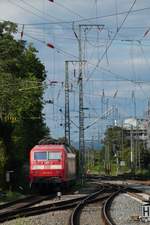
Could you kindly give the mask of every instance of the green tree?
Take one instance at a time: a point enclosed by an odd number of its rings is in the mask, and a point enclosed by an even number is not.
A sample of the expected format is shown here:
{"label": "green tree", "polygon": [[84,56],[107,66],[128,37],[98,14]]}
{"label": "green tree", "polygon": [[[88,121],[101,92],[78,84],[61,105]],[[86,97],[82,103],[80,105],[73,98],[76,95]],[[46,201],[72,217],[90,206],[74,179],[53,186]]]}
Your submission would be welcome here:
{"label": "green tree", "polygon": [[[4,164],[7,169],[13,169],[15,170],[25,163],[24,162],[28,160],[28,153],[32,146],[36,144],[38,140],[42,138],[43,136],[48,135],[49,131],[44,122],[44,116],[42,112],[43,106],[43,95],[45,88],[44,81],[46,77],[46,74],[44,66],[40,61],[37,56],[37,51],[31,44],[27,45],[24,41],[16,40],[13,34],[17,32],[17,26],[14,24],[9,22],[5,22],[0,24],[0,96],[0,137],[2,141],[2,146],[0,143],[0,160],[7,156]],[[0,174],[2,169],[0,164]]]}

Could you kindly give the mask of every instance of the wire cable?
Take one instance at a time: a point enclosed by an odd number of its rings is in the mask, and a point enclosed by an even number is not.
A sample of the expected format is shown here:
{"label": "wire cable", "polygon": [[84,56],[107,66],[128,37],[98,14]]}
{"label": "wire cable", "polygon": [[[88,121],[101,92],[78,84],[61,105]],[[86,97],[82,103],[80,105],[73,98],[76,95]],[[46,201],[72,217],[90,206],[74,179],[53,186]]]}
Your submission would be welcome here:
{"label": "wire cable", "polygon": [[70,12],[70,13],[80,17],[80,18],[85,19],[85,18],[78,13],[71,9],[65,6],[61,3],[54,2],[55,4],[65,9]]}
{"label": "wire cable", "polygon": [[43,15],[43,14],[49,17],[49,18],[53,18],[59,22],[63,20],[56,18],[56,17],[51,15],[47,13],[45,13],[37,8],[31,4],[27,2],[24,0],[18,0],[24,3],[26,5],[27,5],[35,10]]}
{"label": "wire cable", "polygon": [[[8,0],[9,3],[13,5],[15,5],[19,8],[35,16],[44,20],[49,21],[48,19],[43,16],[40,15],[36,13],[29,9],[25,8],[19,4],[16,4],[18,3],[11,1],[13,0]],[[35,7],[36,11],[40,11],[36,8]],[[29,5],[31,4],[27,3],[25,3]],[[56,19],[55,16],[54,18]],[[22,25],[24,24],[19,24]],[[53,17],[52,15],[51,17]],[[43,24],[45,24],[44,22]],[[24,25],[26,25],[25,23]],[[33,6],[32,7],[33,9]]]}
{"label": "wire cable", "polygon": [[117,36],[122,27],[130,13],[135,4],[137,0],[134,0],[134,1],[129,10],[127,14],[121,24],[118,28],[116,32],[110,42],[107,46],[104,52],[101,57],[98,61],[95,67],[89,75],[91,77],[93,73],[94,73],[96,69],[95,68],[99,67],[99,66],[102,61],[104,57],[107,53],[112,44],[114,40]]}
{"label": "wire cable", "polygon": [[[77,20],[73,20],[58,22],[52,22],[44,23],[46,22],[34,23],[25,23],[23,24],[27,26],[34,26],[32,25],[37,26],[42,25],[57,24],[67,24],[78,23],[86,21],[90,21],[93,20],[106,18],[111,17],[118,15],[119,17],[119,15],[123,15],[128,13],[128,11],[124,11],[117,13],[118,14],[114,13],[113,13],[101,16],[95,17],[91,17],[83,19]],[[150,7],[144,7],[146,8],[142,8],[134,10],[131,11],[130,14],[142,11],[149,10],[150,10]],[[23,25],[22,23],[17,23],[15,24],[22,25]],[[11,1],[13,0],[9,0],[7,1]],[[22,9],[24,10],[23,6]],[[32,12],[33,11],[29,12],[32,13]],[[36,16],[40,17],[37,15],[36,15]],[[16,3],[11,3],[14,4]],[[18,7],[20,7],[19,5]]]}
{"label": "wire cable", "polygon": [[[100,67],[95,69],[100,70],[101,70],[114,76],[119,78],[123,78],[121,79],[135,84],[135,81],[124,77],[121,75],[111,71],[112,70],[107,69],[103,67]],[[58,47],[55,47],[58,53],[72,57],[76,59],[78,59],[78,57],[66,51],[65,51]],[[37,38],[32,36],[33,35],[30,35],[25,32],[24,35],[31,38],[32,39],[37,41],[45,45],[46,45],[46,42],[41,40]],[[94,66],[96,65],[90,62],[86,62],[90,65]],[[91,77],[88,77],[87,80],[88,81]]]}

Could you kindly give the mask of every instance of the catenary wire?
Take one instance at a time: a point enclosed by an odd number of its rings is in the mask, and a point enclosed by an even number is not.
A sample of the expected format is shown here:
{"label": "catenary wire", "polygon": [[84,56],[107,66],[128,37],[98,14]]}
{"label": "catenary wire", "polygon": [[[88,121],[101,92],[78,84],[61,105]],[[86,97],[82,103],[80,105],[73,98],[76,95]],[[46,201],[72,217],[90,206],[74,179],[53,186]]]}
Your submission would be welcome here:
{"label": "catenary wire", "polygon": [[[118,15],[123,15],[128,13],[128,11],[123,11],[118,13],[116,14],[117,13],[113,13],[101,16],[95,17],[91,17],[83,19],[77,20],[73,20],[58,22],[51,22],[45,23],[47,22],[31,23],[16,23],[19,25],[34,26],[32,25],[36,26],[41,25],[58,24],[63,24],[61,23],[67,24],[78,23],[86,21],[90,20],[88,21],[99,19],[111,17]],[[150,7],[145,7],[143,8],[142,8],[134,10],[131,11],[131,14],[137,12],[148,10],[150,10]],[[2,21],[4,20],[2,19],[1,19]],[[12,0],[7,0],[10,1]],[[32,13],[31,11],[30,13]],[[36,16],[38,16],[37,14]]]}
{"label": "catenary wire", "polygon": [[[15,5],[21,9],[35,16],[44,20],[49,21],[48,19],[43,16],[40,15],[36,13],[29,9],[25,8],[19,4],[16,4],[18,3],[11,1],[13,0],[9,0],[7,1],[13,5]],[[19,24],[22,25],[23,25],[23,24]],[[53,17],[52,15],[51,17]],[[55,18],[55,17],[54,16],[54,18]],[[43,24],[44,24],[44,23],[43,22]],[[24,25],[25,25],[26,24],[24,24]]]}
{"label": "catenary wire", "polygon": [[136,3],[137,0],[134,0],[133,4],[131,5],[130,9],[129,9],[127,14],[118,28],[116,32],[108,45],[105,50],[101,57],[98,61],[95,67],[89,75],[89,77],[91,77],[95,71],[96,69],[95,68],[99,67],[99,66],[102,61],[104,57],[107,53],[107,52],[111,46],[114,40],[117,36],[122,27],[126,20],[132,10],[132,9]]}
{"label": "catenary wire", "polygon": [[[118,77],[130,82],[135,83],[135,81],[127,78],[125,78],[119,74],[115,73],[108,69],[101,67],[95,69],[101,70],[99,69],[103,70],[103,71],[113,75],[116,77]],[[56,47],[56,49],[58,52],[59,53],[63,53],[64,55],[68,55],[74,58],[78,59],[78,57],[70,53],[68,53],[68,52]],[[31,38],[32,39],[37,41],[43,44],[46,44],[45,41],[43,41],[28,34],[25,33],[23,34]],[[88,62],[89,65],[95,66],[95,64]],[[90,77],[87,78],[90,79]]]}
{"label": "catenary wire", "polygon": [[49,14],[50,13],[45,13],[41,10],[37,8],[31,4],[27,2],[24,0],[19,0],[19,1],[24,3],[24,4],[29,6],[30,7],[43,15],[43,14],[46,15],[50,20],[52,18],[58,21],[59,22],[63,20],[57,18],[57,17],[54,16]]}

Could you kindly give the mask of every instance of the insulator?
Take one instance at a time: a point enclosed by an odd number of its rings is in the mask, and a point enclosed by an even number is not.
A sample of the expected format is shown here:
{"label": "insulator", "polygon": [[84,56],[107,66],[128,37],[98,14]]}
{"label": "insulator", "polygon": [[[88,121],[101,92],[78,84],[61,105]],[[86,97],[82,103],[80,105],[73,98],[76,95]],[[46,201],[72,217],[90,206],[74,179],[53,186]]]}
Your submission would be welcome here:
{"label": "insulator", "polygon": [[47,42],[47,46],[51,48],[55,48],[54,47],[52,44],[48,43]]}

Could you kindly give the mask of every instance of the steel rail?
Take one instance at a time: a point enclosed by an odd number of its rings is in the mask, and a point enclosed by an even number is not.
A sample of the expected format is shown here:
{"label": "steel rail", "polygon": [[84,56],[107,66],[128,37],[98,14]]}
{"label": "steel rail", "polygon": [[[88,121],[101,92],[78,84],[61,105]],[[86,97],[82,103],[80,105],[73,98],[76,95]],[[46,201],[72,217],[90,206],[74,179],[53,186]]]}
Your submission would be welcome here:
{"label": "steel rail", "polygon": [[[120,192],[122,187],[116,185],[110,184],[108,190],[108,186],[105,186],[103,190],[96,192],[88,196],[76,206],[71,215],[70,220],[70,225],[80,225],[80,217],[81,211],[86,204],[95,202],[96,201],[101,201],[105,200],[104,204],[105,208],[104,206],[105,211],[104,211],[108,221],[110,222],[110,221],[107,216],[108,214],[108,210],[107,212],[108,206],[109,203],[110,205],[110,201]],[[104,221],[106,225],[114,225],[114,223],[106,223],[106,221],[103,216],[103,221]],[[103,196],[102,196],[99,198],[96,197],[102,193],[107,193],[107,195]],[[109,193],[109,192],[113,192],[114,193]],[[119,191],[118,189],[119,187]]]}
{"label": "steel rail", "polygon": [[[102,189],[91,194],[90,194],[80,197],[73,199],[66,200],[57,202],[55,202],[39,206],[35,206],[31,208],[22,208],[18,209],[3,213],[0,213],[0,223],[20,217],[27,217],[37,215],[48,212],[52,211],[69,209],[72,208],[76,207],[74,211],[76,211],[76,208],[80,208],[82,209],[85,204],[92,203],[97,201],[101,201],[107,198],[110,196],[109,192],[113,190],[114,190],[115,187],[110,185],[108,189],[108,184],[105,184]],[[102,193],[104,194],[102,196],[98,196]]]}
{"label": "steel rail", "polygon": [[[144,199],[144,198],[140,196],[136,193],[135,192],[139,191],[135,188],[127,187],[120,186],[120,190],[118,190],[111,195],[105,202],[103,206],[102,211],[103,220],[105,225],[116,225],[112,218],[110,214],[110,208],[113,200],[116,196],[122,192],[126,193],[131,196],[136,198],[142,201],[147,201],[145,200]],[[141,191],[138,192],[142,193]]]}
{"label": "steel rail", "polygon": [[[39,206],[37,206],[30,208],[22,208],[18,209],[3,213],[0,213],[0,223],[6,221],[14,219],[18,217],[25,217],[37,215],[48,212],[52,211],[61,210],[69,209],[74,207],[81,201],[82,201],[87,198],[88,195],[85,195],[85,196],[74,198],[76,199],[62,200],[64,201],[55,202]],[[106,196],[103,196],[100,198],[105,199]],[[98,201],[98,199],[94,200],[97,201]]]}
{"label": "steel rail", "polygon": [[18,209],[3,213],[0,213],[0,223],[5,221],[7,220],[11,220],[17,218],[18,216],[21,217],[26,217],[30,216],[37,215],[48,212],[58,210],[62,210],[70,208],[75,207],[78,202],[83,200],[88,195],[80,197],[74,199],[64,200],[66,201],[55,202],[39,206],[37,206],[30,208],[22,208]]}
{"label": "steel rail", "polygon": [[102,209],[102,217],[105,225],[116,225],[113,220],[110,214],[110,209],[113,199],[123,190],[125,190],[125,188],[121,187],[120,186],[119,190],[117,190],[111,194],[107,200],[105,202]]}
{"label": "steel rail", "polygon": [[[10,216],[10,214],[2,218],[0,218],[0,223],[6,221],[14,219],[19,217],[19,218],[24,217],[34,216],[45,213],[59,210],[63,210],[70,209],[74,207],[78,204],[79,204],[79,201],[70,203],[62,205],[61,204],[57,206],[54,206],[50,208],[46,207],[41,210],[39,209],[35,209],[33,208],[27,211],[22,211],[18,214],[13,214],[13,212]],[[98,202],[96,201],[102,201],[109,197],[107,196],[103,196],[95,199],[92,199],[87,201],[88,205],[90,203]]]}
{"label": "steel rail", "polygon": [[7,202],[0,205],[0,210],[6,208],[7,208],[14,205],[19,203],[22,202],[27,202],[28,200],[31,201],[29,200],[33,198],[36,196],[31,195],[29,196],[25,196],[27,197],[20,198],[16,200]]}
{"label": "steel rail", "polygon": [[79,222],[81,211],[85,204],[87,204],[95,200],[95,198],[99,195],[104,192],[105,189],[103,188],[104,189],[95,192],[87,196],[84,200],[79,202],[73,211],[70,218],[70,225],[78,225],[81,223]]}
{"label": "steel rail", "polygon": [[44,196],[40,196],[32,195],[34,196],[29,196],[19,199],[0,205],[0,214],[3,213],[19,209],[26,208],[30,206],[32,206],[45,200],[51,199],[55,197],[55,195]]}

